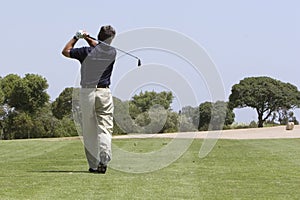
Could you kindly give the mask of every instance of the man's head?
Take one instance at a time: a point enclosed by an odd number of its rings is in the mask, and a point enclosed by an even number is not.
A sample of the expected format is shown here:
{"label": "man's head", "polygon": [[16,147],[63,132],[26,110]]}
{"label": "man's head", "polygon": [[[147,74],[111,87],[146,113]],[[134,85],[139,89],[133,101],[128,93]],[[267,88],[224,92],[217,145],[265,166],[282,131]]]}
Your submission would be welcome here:
{"label": "man's head", "polygon": [[98,40],[103,41],[108,44],[110,44],[112,41],[116,33],[114,28],[112,26],[108,25],[104,26],[102,26],[99,32],[98,36]]}

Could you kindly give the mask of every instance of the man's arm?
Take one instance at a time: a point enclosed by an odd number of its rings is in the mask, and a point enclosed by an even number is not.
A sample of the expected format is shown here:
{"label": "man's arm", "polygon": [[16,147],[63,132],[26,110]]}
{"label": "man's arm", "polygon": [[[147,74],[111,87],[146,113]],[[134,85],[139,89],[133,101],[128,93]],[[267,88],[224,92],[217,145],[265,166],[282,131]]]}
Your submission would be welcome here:
{"label": "man's arm", "polygon": [[80,38],[84,38],[91,47],[95,47],[98,43],[97,41],[89,37],[89,36],[88,32],[84,31],[80,31],[82,30],[78,31],[72,39],[67,43],[62,52],[63,55],[69,58],[71,57],[70,55],[70,51],[73,49],[76,43]]}
{"label": "man's arm", "polygon": [[89,45],[89,46],[94,47],[98,44],[98,42],[94,40],[89,37],[88,36],[87,34],[84,38],[87,42]]}
{"label": "man's arm", "polygon": [[66,57],[70,58],[70,50],[74,48],[75,45],[78,40],[79,39],[76,39],[75,37],[71,39],[66,45],[63,49],[62,52],[62,54]]}

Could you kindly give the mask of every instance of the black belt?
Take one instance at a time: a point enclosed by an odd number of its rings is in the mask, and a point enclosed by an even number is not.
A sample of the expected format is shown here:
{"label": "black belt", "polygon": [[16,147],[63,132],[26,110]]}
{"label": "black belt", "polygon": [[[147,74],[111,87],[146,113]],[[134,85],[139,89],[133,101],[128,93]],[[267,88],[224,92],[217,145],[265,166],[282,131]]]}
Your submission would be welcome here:
{"label": "black belt", "polygon": [[97,88],[109,88],[109,85],[97,85]]}
{"label": "black belt", "polygon": [[82,88],[109,88],[109,85],[96,85],[98,86],[92,85],[83,85]]}

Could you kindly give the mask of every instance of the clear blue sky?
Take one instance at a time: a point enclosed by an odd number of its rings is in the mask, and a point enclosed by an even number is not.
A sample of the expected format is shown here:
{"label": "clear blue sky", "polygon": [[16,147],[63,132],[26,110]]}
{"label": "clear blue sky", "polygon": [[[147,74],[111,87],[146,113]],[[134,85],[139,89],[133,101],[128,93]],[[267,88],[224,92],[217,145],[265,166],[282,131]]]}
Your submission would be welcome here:
{"label": "clear blue sky", "polygon": [[[65,87],[73,86],[79,67],[77,61],[71,61],[62,57],[61,52],[62,48],[78,29],[85,29],[93,35],[97,34],[100,26],[106,24],[112,24],[119,33],[133,29],[147,27],[158,27],[170,29],[183,33],[204,47],[217,66],[224,83],[226,96],[229,96],[232,85],[237,83],[245,77],[266,75],[293,84],[300,88],[299,70],[300,64],[300,1],[296,0],[243,0],[182,1],[158,0],[148,1],[110,1],[106,3],[99,1],[37,1],[31,0],[23,1],[12,0],[3,2],[0,9],[0,24],[1,58],[0,63],[1,71],[0,76],[4,76],[10,73],[15,73],[22,76],[26,73],[38,73],[47,79],[50,86],[48,91],[52,99],[56,98]],[[237,111],[239,121],[244,121],[250,118],[256,120],[256,115],[252,112]]]}

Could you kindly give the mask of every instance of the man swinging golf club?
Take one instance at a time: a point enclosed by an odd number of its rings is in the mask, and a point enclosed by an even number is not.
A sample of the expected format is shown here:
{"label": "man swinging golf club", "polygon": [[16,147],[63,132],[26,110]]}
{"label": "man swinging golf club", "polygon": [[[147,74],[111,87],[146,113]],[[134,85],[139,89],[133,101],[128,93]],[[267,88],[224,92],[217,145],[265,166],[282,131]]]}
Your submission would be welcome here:
{"label": "man swinging golf club", "polygon": [[[98,35],[98,41],[90,37],[88,33],[84,31],[78,31],[75,35],[65,46],[62,52],[63,55],[69,58],[77,59],[81,64],[81,79],[80,83],[81,87],[80,92],[80,109],[82,113],[82,131],[86,157],[89,165],[89,171],[93,173],[105,173],[107,168],[108,162],[112,159],[111,142],[113,127],[113,100],[111,92],[109,88],[113,68],[116,57],[116,49],[110,46],[111,43],[116,33],[112,26],[108,25],[109,26],[102,26]],[[90,47],[73,48],[77,41],[82,38],[86,40]]]}

